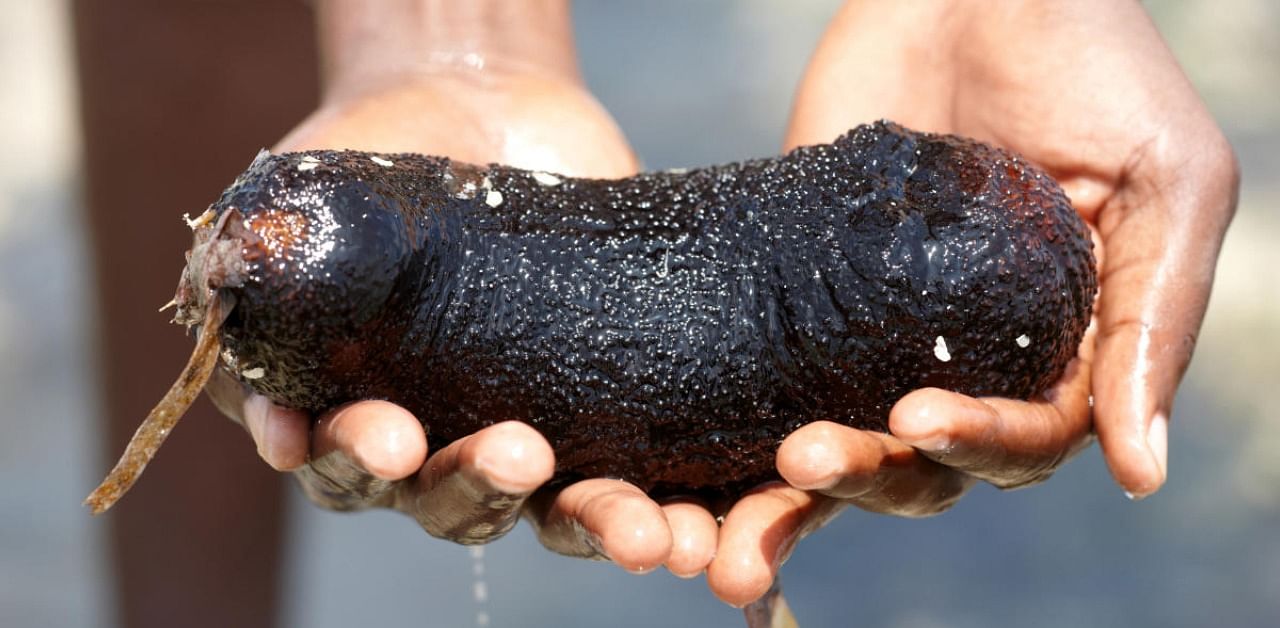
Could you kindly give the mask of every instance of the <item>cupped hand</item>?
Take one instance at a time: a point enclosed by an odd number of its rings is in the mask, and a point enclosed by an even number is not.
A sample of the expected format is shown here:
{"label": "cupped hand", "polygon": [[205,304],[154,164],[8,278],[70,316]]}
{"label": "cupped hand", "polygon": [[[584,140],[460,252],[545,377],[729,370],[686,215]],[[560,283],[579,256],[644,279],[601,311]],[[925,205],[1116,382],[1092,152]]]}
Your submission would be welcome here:
{"label": "cupped hand", "polygon": [[[1112,474],[1129,496],[1144,497],[1156,491],[1167,478],[1167,430],[1174,394],[1190,358],[1207,302],[1219,248],[1236,203],[1238,168],[1232,150],[1138,2],[1111,0],[1031,2],[893,3],[850,1],[835,18],[809,66],[794,107],[787,146],[827,142],[860,123],[886,117],[915,129],[972,136],[1015,151],[1048,170],[1061,184],[1094,234],[1100,284],[1093,325],[1063,379],[1042,397],[1028,401],[971,397],[934,389],[915,391],[892,408],[889,435],[868,433],[828,423],[810,424],[791,435],[778,451],[777,468],[790,486],[775,486],[741,500],[726,518],[719,539],[720,553],[707,571],[712,588],[726,600],[740,604],[761,595],[796,541],[844,504],[905,516],[929,515],[947,508],[977,479],[1008,488],[1040,482],[1097,434]],[[760,516],[773,517],[766,543],[760,543]]]}
{"label": "cupped hand", "polygon": [[[348,404],[317,417],[274,405],[264,397],[249,394],[226,374],[220,374],[210,388],[220,408],[246,426],[265,461],[278,470],[294,472],[308,497],[324,507],[343,510],[377,507],[394,508],[414,517],[429,534],[461,543],[484,543],[503,535],[525,514],[547,547],[562,554],[614,561],[629,571],[644,572],[665,564],[685,576],[700,573],[714,551],[714,534],[684,521],[712,521],[707,510],[677,501],[661,506],[629,483],[594,478],[557,490],[541,489],[556,468],[552,448],[536,430],[520,422],[497,423],[430,453],[419,418],[389,402],[365,401]],[[633,155],[611,119],[573,76],[466,67],[449,68],[336,89],[320,109],[273,148],[278,152],[325,148],[346,148],[389,152],[408,151],[439,155],[480,164],[495,162],[577,176],[616,177],[632,174],[637,166]]]}

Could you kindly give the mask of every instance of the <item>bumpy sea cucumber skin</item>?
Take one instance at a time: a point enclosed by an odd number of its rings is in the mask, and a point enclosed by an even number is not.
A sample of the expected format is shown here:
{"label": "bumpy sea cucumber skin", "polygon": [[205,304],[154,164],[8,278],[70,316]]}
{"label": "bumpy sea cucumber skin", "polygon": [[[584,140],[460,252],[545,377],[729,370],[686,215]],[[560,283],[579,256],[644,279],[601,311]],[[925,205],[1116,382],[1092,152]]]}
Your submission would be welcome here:
{"label": "bumpy sea cucumber skin", "polygon": [[649,173],[622,180],[573,179],[499,166],[477,167],[419,155],[318,151],[260,158],[213,206],[218,213],[235,207],[245,216],[249,283],[233,291],[239,304],[223,328],[224,344],[249,385],[283,404],[317,412],[354,399],[385,398],[405,406],[424,422],[433,450],[492,422],[518,418],[537,427],[554,444],[560,479],[590,476],[622,477],[656,493],[733,489],[774,477],[773,451],[784,436],[802,423],[824,419],[882,431],[891,405],[911,390],[931,385],[970,394],[1030,398],[1055,381],[1072,358],[1088,323],[1096,282],[1090,235],[1058,186],[1037,168],[1003,151],[966,139],[917,133],[885,121],[856,129],[832,144],[799,148],[782,157],[674,173]]}

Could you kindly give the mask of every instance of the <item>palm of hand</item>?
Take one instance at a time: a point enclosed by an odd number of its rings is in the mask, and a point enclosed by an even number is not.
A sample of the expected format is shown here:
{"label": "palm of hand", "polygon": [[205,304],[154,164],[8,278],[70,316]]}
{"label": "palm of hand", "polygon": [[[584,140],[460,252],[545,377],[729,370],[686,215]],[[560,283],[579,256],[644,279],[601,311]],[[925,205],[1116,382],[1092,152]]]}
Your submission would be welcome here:
{"label": "palm of hand", "polygon": [[385,88],[370,87],[330,98],[277,145],[276,151],[284,151],[339,147],[377,152],[412,152],[444,156],[470,163],[498,163],[581,176],[618,177],[635,173],[636,161],[619,130],[600,105],[578,84],[558,79],[530,76],[448,75],[413,77]]}

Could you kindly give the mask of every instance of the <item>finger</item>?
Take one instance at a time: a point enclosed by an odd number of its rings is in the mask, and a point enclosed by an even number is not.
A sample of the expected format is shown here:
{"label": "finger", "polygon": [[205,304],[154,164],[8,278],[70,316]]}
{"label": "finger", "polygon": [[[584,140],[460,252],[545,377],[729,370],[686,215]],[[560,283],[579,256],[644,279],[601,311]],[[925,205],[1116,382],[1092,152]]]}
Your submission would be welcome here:
{"label": "finger", "polygon": [[824,524],[840,511],[842,504],[838,501],[779,483],[772,483],[747,494],[730,509],[721,525],[717,551],[707,570],[708,585],[718,598],[735,607],[745,606],[765,594],[774,580],[778,570],[789,556],[800,538]]}
{"label": "finger", "polygon": [[801,427],[786,438],[778,450],[777,467],[781,476],[793,487],[844,500],[863,509],[879,513],[910,517],[930,516],[949,509],[974,482],[968,475],[934,462],[893,436],[857,429],[821,420]]}
{"label": "finger", "polygon": [[554,472],[554,453],[544,437],[533,428],[520,422],[510,421],[493,425],[452,443],[432,456],[418,474],[417,482],[403,484],[397,499],[397,508],[411,515],[432,535],[465,544],[484,543],[500,537],[513,527],[528,496],[551,478]]}
{"label": "finger", "polygon": [[[1134,497],[1149,495],[1161,486],[1167,477],[1167,431],[1174,395],[1191,357],[1208,298],[1222,237],[1235,208],[1239,172],[1230,149],[1209,119],[1196,137],[1170,139],[1136,155],[1121,193],[1097,213],[1098,228],[1108,245],[1107,258],[1100,271],[1099,334],[1094,384],[1096,429],[1107,461],[1117,481]],[[1195,153],[1173,154],[1187,146],[1197,146]]]}
{"label": "finger", "polygon": [[670,528],[673,541],[671,553],[665,565],[672,574],[682,578],[692,578],[703,572],[715,556],[719,528],[715,518],[704,504],[695,499],[678,499],[663,503],[662,508]]}
{"label": "finger", "polygon": [[255,443],[259,456],[277,471],[293,471],[306,464],[309,448],[311,419],[306,413],[276,405],[264,396],[253,394],[245,400],[243,408],[243,421]]}
{"label": "finger", "polygon": [[563,555],[611,560],[632,573],[645,573],[667,562],[672,552],[672,533],[662,509],[638,488],[621,480],[603,479],[590,479],[575,483],[560,491],[536,496],[531,503],[530,518],[544,546]]}
{"label": "finger", "polygon": [[1000,398],[978,399],[940,389],[923,389],[912,393],[898,403],[891,414],[890,428],[895,435],[931,459],[1004,488],[1020,487],[1045,480],[1067,459],[1089,442],[1089,416],[1086,399],[1067,410],[1047,401],[1025,402]]}
{"label": "finger", "polygon": [[306,463],[310,445],[310,417],[305,413],[275,405],[266,398],[255,393],[240,380],[230,375],[226,370],[220,368],[214,370],[204,389],[219,411],[247,429],[261,458],[278,471],[293,471]]}
{"label": "finger", "polygon": [[343,406],[319,419],[314,426],[311,462],[296,473],[306,493],[316,502],[332,509],[347,510],[377,505],[388,505],[391,500],[394,483],[411,475],[421,467],[427,456],[427,444],[422,426],[412,414],[397,405],[382,401],[364,401]]}
{"label": "finger", "polygon": [[891,410],[889,426],[893,434],[931,459],[1004,488],[1024,486],[1047,479],[1064,461],[1085,447],[1091,440],[1091,416],[1089,400],[1094,325],[1090,327],[1082,342],[1078,357],[1069,363],[1058,383],[1039,398],[1029,401],[990,397],[979,399],[933,387],[914,391],[899,401]]}

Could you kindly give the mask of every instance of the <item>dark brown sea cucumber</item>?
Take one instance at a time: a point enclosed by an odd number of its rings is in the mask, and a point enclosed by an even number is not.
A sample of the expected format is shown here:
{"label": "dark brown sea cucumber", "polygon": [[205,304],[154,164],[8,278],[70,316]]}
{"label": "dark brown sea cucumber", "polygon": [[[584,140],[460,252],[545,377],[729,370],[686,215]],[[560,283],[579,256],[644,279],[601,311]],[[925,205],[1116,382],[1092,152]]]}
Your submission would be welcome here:
{"label": "dark brown sea cucumber", "polygon": [[[375,398],[398,402],[423,420],[432,450],[493,422],[517,418],[538,428],[555,447],[559,480],[599,476],[624,478],[652,492],[731,491],[773,477],[773,453],[782,438],[798,426],[819,418],[882,431],[892,403],[911,390],[932,385],[969,394],[1030,398],[1055,382],[1076,351],[1090,316],[1097,281],[1088,231],[1056,183],[1038,168],[1007,152],[960,137],[920,133],[884,122],[859,127],[830,144],[798,148],[785,156],[680,172],[654,172],[617,180],[579,179],[500,166],[474,166],[422,155],[327,151],[260,156],[203,215],[177,297],[179,323],[217,328],[225,368],[253,389],[287,406],[317,413],[349,400]],[[110,505],[128,485],[110,479],[89,500],[96,512]]]}

